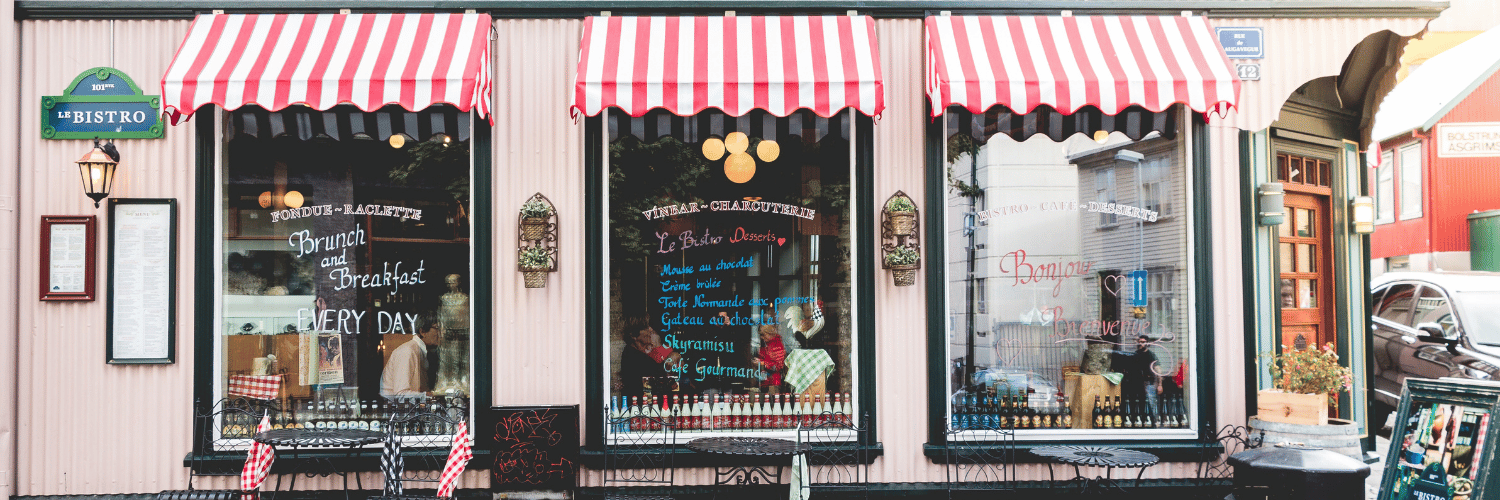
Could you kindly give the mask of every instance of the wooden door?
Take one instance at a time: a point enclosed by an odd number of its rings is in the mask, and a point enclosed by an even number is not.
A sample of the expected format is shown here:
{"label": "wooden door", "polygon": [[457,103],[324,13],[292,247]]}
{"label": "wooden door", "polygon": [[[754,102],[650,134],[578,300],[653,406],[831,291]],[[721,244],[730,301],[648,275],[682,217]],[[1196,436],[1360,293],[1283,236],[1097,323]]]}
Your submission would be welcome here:
{"label": "wooden door", "polygon": [[1279,274],[1281,295],[1281,344],[1290,347],[1317,346],[1334,341],[1335,334],[1332,322],[1332,275],[1329,218],[1329,196],[1316,194],[1289,192],[1285,195],[1286,221],[1278,227]]}

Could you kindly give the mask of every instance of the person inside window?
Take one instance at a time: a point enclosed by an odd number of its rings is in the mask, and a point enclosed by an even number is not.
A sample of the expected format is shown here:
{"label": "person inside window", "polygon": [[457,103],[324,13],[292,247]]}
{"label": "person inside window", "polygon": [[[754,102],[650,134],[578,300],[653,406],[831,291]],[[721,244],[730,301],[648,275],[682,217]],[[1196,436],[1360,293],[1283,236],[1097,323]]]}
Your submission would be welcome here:
{"label": "person inside window", "polygon": [[1136,339],[1136,348],[1134,352],[1121,352],[1113,362],[1113,368],[1123,374],[1121,385],[1121,398],[1133,401],[1145,401],[1148,411],[1156,414],[1158,397],[1162,389],[1160,378],[1156,371],[1157,358],[1149,349],[1151,344],[1147,334],[1139,334]]}
{"label": "person inside window", "polygon": [[785,360],[787,353],[777,326],[773,324],[761,325],[759,332],[761,344],[759,350],[754,358],[754,362],[766,372],[766,378],[761,381],[761,387],[771,393],[778,393],[786,366]]}
{"label": "person inside window", "polygon": [[[626,320],[621,334],[625,343],[621,357],[621,364],[619,372],[622,383],[622,396],[643,396],[646,384],[656,384],[669,380],[675,380],[675,367],[681,360],[681,355],[663,344],[660,336],[645,317],[631,317]],[[656,392],[662,392],[662,388],[652,388]]]}
{"label": "person inside window", "polygon": [[417,324],[418,333],[414,335],[411,340],[398,346],[391,354],[383,370],[380,383],[380,395],[389,398],[417,397],[430,395],[431,382],[429,376],[428,347],[438,346],[442,338],[443,328],[441,322],[431,315],[421,315]]}

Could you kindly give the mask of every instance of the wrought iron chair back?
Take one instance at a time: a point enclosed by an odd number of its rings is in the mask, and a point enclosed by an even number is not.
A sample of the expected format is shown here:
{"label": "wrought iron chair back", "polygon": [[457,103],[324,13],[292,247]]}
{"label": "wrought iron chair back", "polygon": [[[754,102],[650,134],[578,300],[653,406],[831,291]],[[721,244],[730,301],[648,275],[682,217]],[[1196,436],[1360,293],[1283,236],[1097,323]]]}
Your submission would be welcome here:
{"label": "wrought iron chair back", "polygon": [[[460,397],[450,401],[422,400],[398,402],[390,419],[385,423],[386,441],[396,441],[400,443],[400,461],[393,465],[398,468],[393,470],[392,465],[382,460],[382,472],[387,481],[399,481],[403,491],[419,485],[422,489],[436,489],[449,454],[458,425],[466,421],[468,414],[467,406]],[[392,499],[396,497],[382,496],[370,498]],[[404,494],[401,498],[414,497]],[[434,498],[430,494],[424,498]]]}
{"label": "wrought iron chair back", "polygon": [[281,411],[276,401],[244,398],[226,398],[209,403],[199,400],[195,400],[193,420],[193,448],[186,458],[189,468],[189,481],[187,490],[165,490],[156,495],[159,500],[207,500],[236,498],[240,495],[258,495],[257,491],[245,492],[238,489],[212,490],[198,490],[196,480],[201,477],[238,476],[242,471],[252,437],[263,416],[269,415],[273,421],[277,421]]}
{"label": "wrought iron chair back", "polygon": [[1233,468],[1226,460],[1235,453],[1261,447],[1264,443],[1264,431],[1254,430],[1238,425],[1225,425],[1211,435],[1206,434],[1200,441],[1201,456],[1198,465],[1198,479],[1206,498],[1224,498],[1232,487]]}
{"label": "wrought iron chair back", "polygon": [[976,426],[971,425],[964,429],[948,428],[944,448],[948,499],[992,497],[995,492],[1013,492],[1016,488],[1016,462],[1017,454],[1014,429],[1006,427]]}
{"label": "wrought iron chair back", "polygon": [[798,445],[807,444],[811,448],[804,454],[808,464],[808,474],[802,479],[812,494],[823,492],[847,492],[843,496],[868,498],[870,481],[869,474],[870,452],[869,417],[868,412],[856,419],[851,415],[842,413],[827,412],[814,419],[811,425],[799,426],[797,434]]}
{"label": "wrought iron chair back", "polygon": [[621,415],[610,415],[606,412],[605,425],[603,484],[606,498],[636,498],[623,488],[655,487],[659,491],[674,485],[676,438],[675,416],[668,411],[649,405],[630,408]]}

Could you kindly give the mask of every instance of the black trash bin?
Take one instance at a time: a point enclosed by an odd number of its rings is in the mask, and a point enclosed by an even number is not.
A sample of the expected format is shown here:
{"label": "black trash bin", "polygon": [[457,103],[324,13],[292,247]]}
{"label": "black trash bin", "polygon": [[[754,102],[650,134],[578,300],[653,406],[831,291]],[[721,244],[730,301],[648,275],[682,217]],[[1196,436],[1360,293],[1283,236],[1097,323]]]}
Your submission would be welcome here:
{"label": "black trash bin", "polygon": [[1367,464],[1340,453],[1297,445],[1280,444],[1236,453],[1226,461],[1234,468],[1234,500],[1362,500],[1364,496],[1364,481],[1372,472]]}

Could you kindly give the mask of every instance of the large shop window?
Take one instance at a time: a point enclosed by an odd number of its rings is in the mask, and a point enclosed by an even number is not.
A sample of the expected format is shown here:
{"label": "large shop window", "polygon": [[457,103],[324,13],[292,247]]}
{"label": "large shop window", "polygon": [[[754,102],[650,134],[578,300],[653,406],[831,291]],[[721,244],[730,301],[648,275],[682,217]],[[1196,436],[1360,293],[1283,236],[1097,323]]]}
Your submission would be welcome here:
{"label": "large shop window", "polygon": [[[1188,193],[1193,171],[1178,106],[1159,114],[1137,109],[1108,118],[1089,108],[1068,117],[1068,133],[1045,134],[1048,110],[1017,116],[999,106],[982,115],[954,107],[945,116],[947,176],[945,224],[942,231],[947,281],[944,298],[947,312],[948,421],[954,430],[1007,427],[1019,429],[1018,440],[1086,437],[1114,439],[1183,437],[1192,433],[1197,384],[1191,375],[1197,355],[1192,332],[1191,199]],[[1107,131],[1092,137],[1080,133],[1091,129]]]}
{"label": "large shop window", "polygon": [[[856,224],[851,223],[851,110],[823,118],[803,109],[781,118],[758,110],[736,118],[713,110],[682,118],[660,110],[636,118],[612,109],[603,122],[607,128],[608,328],[598,340],[607,350],[610,412],[626,413],[653,406],[675,414],[682,432],[790,432],[804,416],[832,414],[840,418],[857,413],[856,387],[851,237]],[[609,432],[632,432],[630,428],[611,428]]]}
{"label": "large shop window", "polygon": [[214,396],[277,400],[283,409],[272,424],[277,427],[377,428],[394,411],[412,404],[469,406],[471,353],[469,292],[471,263],[469,115],[442,105],[411,113],[393,105],[372,113],[341,105],[324,113],[296,107],[274,113],[249,106],[229,113],[219,186],[222,215],[217,231],[223,235],[216,255],[220,290],[214,385]]}

